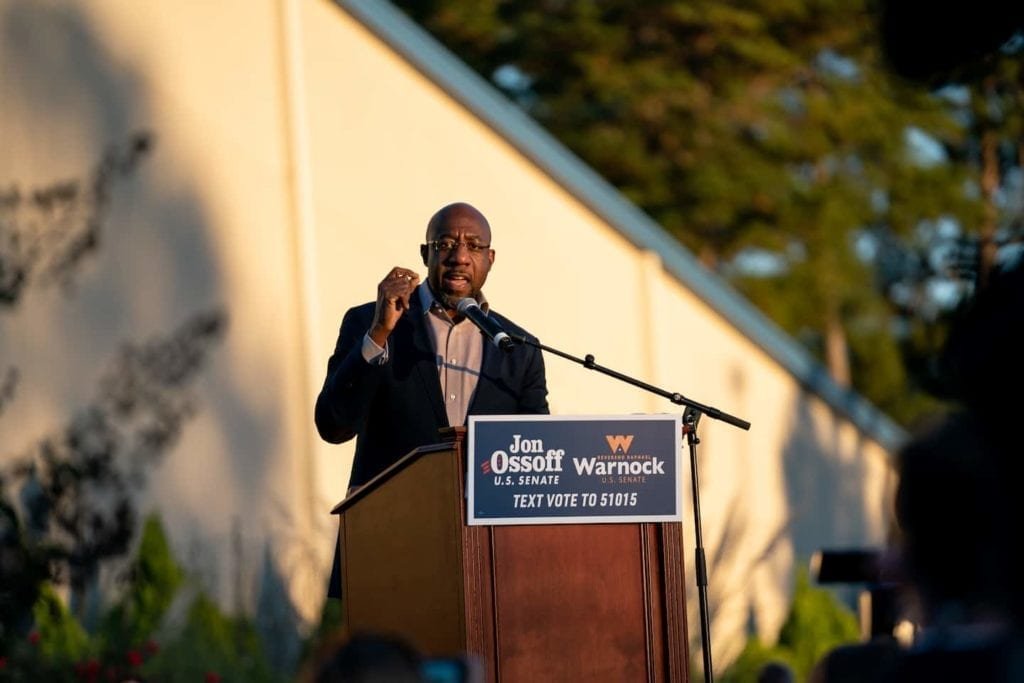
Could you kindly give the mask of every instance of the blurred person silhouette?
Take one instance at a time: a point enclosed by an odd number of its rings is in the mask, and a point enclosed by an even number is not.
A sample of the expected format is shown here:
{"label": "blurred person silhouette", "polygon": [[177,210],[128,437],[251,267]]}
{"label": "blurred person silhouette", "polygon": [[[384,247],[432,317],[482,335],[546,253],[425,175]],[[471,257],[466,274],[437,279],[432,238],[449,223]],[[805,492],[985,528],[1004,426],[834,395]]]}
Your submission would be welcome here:
{"label": "blurred person silhouette", "polygon": [[942,362],[951,385],[952,394],[969,413],[974,427],[981,432],[984,450],[988,459],[986,466],[995,469],[991,475],[1005,491],[1004,543],[1009,551],[1003,559],[1007,562],[1006,573],[1018,580],[1009,584],[1002,600],[1018,626],[1024,626],[1024,594],[1020,582],[1024,574],[1024,558],[1015,548],[1024,536],[1024,498],[1016,491],[1023,472],[1019,428],[1022,417],[1020,400],[1013,395],[1024,383],[1024,258],[1019,258],[994,272],[987,287],[981,291],[951,331]]}
{"label": "blurred person silhouette", "polygon": [[1024,384],[1024,256],[1019,255],[1016,259],[995,270],[987,287],[980,292],[952,328],[942,360],[942,369],[949,380],[951,393],[960,403],[975,414],[989,439],[1000,464],[1013,474],[1018,473],[1018,425],[1020,418],[1020,401],[1009,395]]}
{"label": "blurred person silhouette", "polygon": [[895,513],[900,528],[899,551],[907,582],[907,590],[921,628],[914,644],[895,660],[888,680],[1022,681],[1020,625],[1013,596],[1020,594],[1017,552],[1019,520],[1015,512],[1016,482],[1006,476],[1001,450],[1002,442],[973,411],[962,411],[949,416],[908,443],[899,454],[899,483],[895,499]]}
{"label": "blurred person silhouette", "polygon": [[995,443],[981,421],[970,411],[961,411],[944,417],[918,433],[900,450],[896,460],[899,479],[894,504],[898,530],[893,550],[901,569],[906,613],[920,628],[915,644],[902,651],[890,637],[838,648],[819,661],[810,679],[814,683],[834,683],[850,681],[1017,681],[1019,631],[1010,596],[1019,590],[1015,562],[1018,523],[1013,514],[1013,482],[1004,476]]}
{"label": "blurred person silhouette", "polygon": [[[921,447],[938,456],[912,452],[902,467],[909,482],[897,498],[897,514],[907,528],[907,568],[920,593],[931,627],[923,632],[921,642],[902,660],[895,676],[940,676],[936,680],[1002,681],[1024,681],[1024,562],[1018,545],[1024,536],[1024,502],[1018,491],[1021,473],[1020,401],[1012,397],[1015,390],[1024,385],[1024,260],[1017,258],[999,266],[952,329],[942,360],[952,395],[966,411],[954,417]],[[957,520],[949,519],[954,508],[964,510]],[[951,524],[950,533],[942,534],[944,524]],[[939,500],[943,494],[956,497]]]}
{"label": "blurred person silhouette", "polygon": [[313,683],[428,683],[421,673],[422,659],[415,649],[400,638],[380,634],[360,633],[335,643],[319,660],[309,680]]}
{"label": "blurred person silhouette", "polygon": [[795,683],[795,676],[793,670],[783,662],[773,661],[764,665],[760,670],[757,677],[757,683]]}

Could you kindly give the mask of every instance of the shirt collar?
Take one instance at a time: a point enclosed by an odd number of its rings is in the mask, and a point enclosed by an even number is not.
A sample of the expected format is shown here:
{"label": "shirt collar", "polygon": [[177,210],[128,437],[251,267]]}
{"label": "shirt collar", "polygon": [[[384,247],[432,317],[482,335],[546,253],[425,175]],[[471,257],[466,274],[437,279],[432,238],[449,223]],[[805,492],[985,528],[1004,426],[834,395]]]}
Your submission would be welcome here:
{"label": "shirt collar", "polygon": [[[421,312],[425,315],[435,307],[443,311],[444,307],[435,296],[428,282],[425,281],[417,286],[417,295]],[[489,305],[484,294],[480,291],[477,301],[480,307],[485,313],[489,313]]]}

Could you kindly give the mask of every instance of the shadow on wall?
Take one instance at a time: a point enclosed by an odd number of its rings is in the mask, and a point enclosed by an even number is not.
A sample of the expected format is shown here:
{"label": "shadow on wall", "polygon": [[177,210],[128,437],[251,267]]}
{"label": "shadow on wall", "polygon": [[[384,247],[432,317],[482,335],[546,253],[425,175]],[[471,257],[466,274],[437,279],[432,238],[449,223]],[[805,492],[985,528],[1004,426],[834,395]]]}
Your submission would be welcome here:
{"label": "shadow on wall", "polygon": [[[758,596],[754,595],[751,579],[762,564],[773,564],[770,559],[781,551],[788,555],[789,527],[784,525],[773,530],[766,536],[759,532],[761,524],[755,522],[758,512],[749,505],[747,485],[758,486],[759,482],[748,482],[735,490],[730,504],[725,507],[728,511],[714,552],[707,558],[711,579],[709,583],[709,613],[713,634],[717,630],[716,625],[720,620],[734,624],[739,617],[745,622],[745,635],[762,634],[762,627],[758,615]],[[729,657],[736,655],[744,643],[725,643],[723,651]],[[792,572],[787,572],[778,578],[777,588],[783,591],[787,586],[783,583],[792,579]],[[691,649],[699,653],[700,643],[694,639],[697,629],[691,629]],[[716,651],[723,647],[722,639],[713,640]]]}
{"label": "shadow on wall", "polygon": [[[6,201],[0,208],[0,258],[12,253],[11,237],[37,244],[39,252],[72,258],[61,278],[48,274],[38,259],[25,259],[24,282],[16,300],[0,309],[0,436],[5,436],[0,465],[33,449],[47,434],[30,432],[26,427],[62,425],[100,392],[101,371],[115,362],[123,345],[170,333],[187,318],[225,305],[226,292],[213,234],[216,229],[204,205],[204,188],[195,185],[181,160],[193,157],[157,129],[145,75],[111,53],[83,7],[23,0],[0,0],[0,138],[6,141],[0,183]],[[222,355],[207,368],[196,408],[210,413],[225,452],[170,451],[172,459],[187,459],[197,481],[214,461],[231,481],[233,496],[247,512],[260,507],[281,422],[238,388]],[[102,187],[95,180],[103,175],[105,150],[127,145],[141,131],[148,141],[146,154],[129,173],[106,175],[110,182]],[[198,529],[227,525],[226,520],[210,519],[210,510],[174,510]],[[64,187],[67,191],[57,209],[33,201],[40,190]],[[294,616],[285,590],[274,590],[282,605],[271,614]],[[215,534],[208,533],[203,542],[210,555],[218,554]],[[210,586],[216,594],[226,586]]]}
{"label": "shadow on wall", "polygon": [[49,131],[53,137],[42,137],[31,140],[44,148],[85,135],[98,147],[122,138],[137,124],[144,92],[140,77],[113,60],[90,30],[88,21],[78,8],[71,5],[56,6],[25,0],[5,0],[0,5],[0,64],[7,74],[4,90],[15,89],[19,105],[35,115],[31,122],[23,122],[23,130],[37,132]]}
{"label": "shadow on wall", "polygon": [[[713,542],[714,552],[707,558],[711,578],[709,586],[709,604],[713,634],[717,623],[735,623],[739,618],[746,622],[746,634],[762,633],[761,610],[765,603],[755,593],[751,578],[764,567],[779,590],[791,592],[796,569],[779,558],[791,558],[797,564],[806,563],[812,553],[824,547],[856,547],[878,542],[879,520],[884,511],[868,509],[866,482],[871,473],[865,462],[863,439],[855,443],[851,453],[840,454],[843,443],[849,449],[850,438],[841,438],[841,430],[854,428],[831,412],[811,413],[817,397],[803,392],[793,404],[787,441],[783,445],[778,465],[782,470],[782,503],[788,507],[779,526],[765,534],[758,510],[750,508],[749,487],[766,486],[765,482],[752,480],[743,482],[734,491],[717,543]],[[721,654],[737,653],[742,644],[713,642]],[[699,654],[698,630],[691,627],[691,647]]]}
{"label": "shadow on wall", "polygon": [[803,391],[795,406],[789,440],[783,448],[783,462],[787,500],[790,506],[789,519],[789,533],[797,561],[804,562],[816,551],[824,547],[849,547],[881,542],[876,536],[879,531],[878,521],[884,510],[869,510],[866,483],[871,473],[865,462],[863,435],[859,436],[854,453],[844,454],[840,430],[844,427],[843,419],[829,411],[827,424],[819,426],[811,412],[813,397]]}

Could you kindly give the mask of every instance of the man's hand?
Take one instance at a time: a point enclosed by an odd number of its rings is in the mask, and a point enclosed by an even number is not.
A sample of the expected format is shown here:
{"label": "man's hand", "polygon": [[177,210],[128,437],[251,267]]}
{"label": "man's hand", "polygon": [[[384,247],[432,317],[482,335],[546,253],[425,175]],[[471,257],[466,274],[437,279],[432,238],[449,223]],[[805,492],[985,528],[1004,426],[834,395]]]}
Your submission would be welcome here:
{"label": "man's hand", "polygon": [[416,272],[406,268],[396,267],[379,283],[373,323],[369,331],[370,338],[380,347],[384,347],[388,338],[393,331],[399,319],[406,310],[410,308],[410,297],[420,280],[419,276]]}

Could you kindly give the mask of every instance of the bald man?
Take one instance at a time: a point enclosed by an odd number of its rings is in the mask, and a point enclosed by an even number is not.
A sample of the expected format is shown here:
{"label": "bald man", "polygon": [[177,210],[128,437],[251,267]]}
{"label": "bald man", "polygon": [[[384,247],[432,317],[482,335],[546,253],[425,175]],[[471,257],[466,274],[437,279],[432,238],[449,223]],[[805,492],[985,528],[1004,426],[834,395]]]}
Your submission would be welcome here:
{"label": "bald man", "polygon": [[396,266],[378,284],[376,301],[350,309],[344,316],[336,348],[328,363],[326,379],[316,402],[315,421],[321,437],[334,444],[357,438],[349,489],[365,484],[414,448],[439,441],[439,428],[466,424],[467,415],[549,413],[544,362],[538,349],[518,344],[509,354],[494,347],[470,321],[462,318],[455,307],[462,298],[471,297],[508,332],[527,335],[520,327],[490,309],[481,289],[495,260],[489,223],[482,213],[469,204],[457,203],[443,207],[430,219],[420,254],[428,273],[424,283],[414,269]]}

